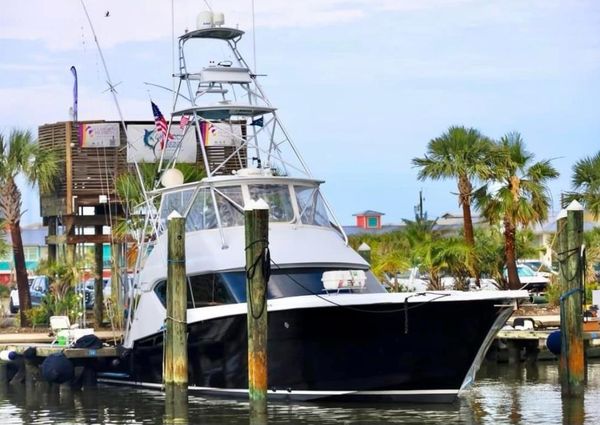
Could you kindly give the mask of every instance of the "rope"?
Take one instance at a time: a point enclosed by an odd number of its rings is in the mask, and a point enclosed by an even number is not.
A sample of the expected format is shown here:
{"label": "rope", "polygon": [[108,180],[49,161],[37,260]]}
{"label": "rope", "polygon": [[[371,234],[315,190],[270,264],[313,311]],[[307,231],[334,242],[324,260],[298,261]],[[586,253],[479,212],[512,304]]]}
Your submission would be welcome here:
{"label": "rope", "polygon": [[582,292],[582,289],[580,288],[572,288],[564,293],[560,296],[560,300],[561,304],[569,297],[573,295],[578,292]]}
{"label": "rope", "polygon": [[[560,265],[559,270],[560,276],[566,281],[573,281],[581,271],[581,275],[585,283],[585,246],[583,245],[578,248],[574,248],[564,251],[557,253],[558,260]],[[572,257],[577,255],[581,253],[575,269],[571,276],[566,276],[566,267],[562,267],[562,265],[567,263]],[[581,281],[580,281],[578,286],[582,286]]]}
{"label": "rope", "polygon": [[[246,277],[248,281],[251,281],[255,276],[257,268],[260,266],[261,271],[267,285],[271,274],[270,262],[271,264],[270,252],[268,246],[265,246],[261,253],[257,256],[252,264],[246,270]],[[265,287],[265,292],[262,297],[260,311],[255,315],[254,308],[254,303],[252,299],[252,291],[248,290],[247,296],[250,307],[250,313],[255,320],[262,316],[266,307],[267,301],[267,292]],[[245,251],[253,246],[261,242],[268,244],[268,240],[264,239],[259,239],[252,242],[245,247]]]}
{"label": "rope", "polygon": [[186,324],[187,326],[187,321],[185,320],[180,320],[173,318],[175,317],[170,316],[166,316],[165,321],[170,320],[174,322],[182,324]]}

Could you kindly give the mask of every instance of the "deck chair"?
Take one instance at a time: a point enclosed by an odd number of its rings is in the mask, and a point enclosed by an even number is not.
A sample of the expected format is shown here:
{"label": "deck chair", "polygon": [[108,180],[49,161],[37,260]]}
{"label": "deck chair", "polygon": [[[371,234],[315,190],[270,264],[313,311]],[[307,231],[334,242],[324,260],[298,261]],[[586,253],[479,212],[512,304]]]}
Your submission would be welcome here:
{"label": "deck chair", "polygon": [[68,316],[50,316],[50,325],[51,331],[54,336],[53,344],[71,346],[76,340],[82,336],[95,333],[94,332],[93,328],[86,328],[80,329],[78,324],[71,325]]}

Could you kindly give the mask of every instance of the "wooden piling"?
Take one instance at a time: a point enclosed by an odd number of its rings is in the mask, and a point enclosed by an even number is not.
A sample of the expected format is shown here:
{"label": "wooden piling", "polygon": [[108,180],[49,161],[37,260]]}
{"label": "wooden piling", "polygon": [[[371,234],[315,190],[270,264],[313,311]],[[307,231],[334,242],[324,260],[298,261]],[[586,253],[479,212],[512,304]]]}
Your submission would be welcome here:
{"label": "wooden piling", "polygon": [[[49,238],[54,238],[57,234],[57,217],[49,217],[48,220],[48,226],[47,226]],[[52,264],[57,262],[57,245],[54,243],[48,243],[48,262]]]}
{"label": "wooden piling", "polygon": [[563,224],[562,233],[566,235],[566,240],[559,237],[559,252],[561,287],[561,350],[560,373],[562,394],[566,396],[583,396],[584,390],[585,367],[582,328],[582,288],[583,268],[581,262],[581,249],[583,242],[583,209],[577,201],[573,201],[567,208],[567,217],[559,220],[559,227]]}
{"label": "wooden piling", "polygon": [[116,328],[121,329],[123,328],[123,309],[124,309],[121,289],[123,284],[121,273],[121,264],[120,260],[121,256],[121,244],[113,242],[111,245],[111,301],[113,308],[114,320]]}
{"label": "wooden piling", "polygon": [[167,416],[179,423],[187,419],[187,396],[188,374],[187,339],[187,294],[185,256],[185,218],[175,211],[168,216],[168,260],[167,283],[167,311],[165,349],[165,356],[163,368],[167,407],[166,405]]}
{"label": "wooden piling", "polygon": [[6,385],[8,382],[8,363],[4,361],[0,361],[0,385]]}
{"label": "wooden piling", "polygon": [[246,268],[247,277],[246,282],[247,299],[248,361],[248,376],[250,411],[250,416],[265,416],[267,408],[267,387],[268,383],[267,368],[267,291],[268,269],[270,268],[268,252],[268,227],[269,211],[268,206],[264,201],[260,200],[246,207],[245,214]]}
{"label": "wooden piling", "polygon": [[521,345],[519,341],[508,341],[506,342],[508,354],[508,363],[512,365],[517,364],[519,364],[521,360]]}
{"label": "wooden piling", "polygon": [[[103,321],[103,306],[104,302],[103,297],[103,243],[95,243],[95,265],[94,269],[95,271],[94,294],[94,312],[95,328],[101,328]],[[95,231],[96,235],[102,234],[102,226],[96,226]]]}

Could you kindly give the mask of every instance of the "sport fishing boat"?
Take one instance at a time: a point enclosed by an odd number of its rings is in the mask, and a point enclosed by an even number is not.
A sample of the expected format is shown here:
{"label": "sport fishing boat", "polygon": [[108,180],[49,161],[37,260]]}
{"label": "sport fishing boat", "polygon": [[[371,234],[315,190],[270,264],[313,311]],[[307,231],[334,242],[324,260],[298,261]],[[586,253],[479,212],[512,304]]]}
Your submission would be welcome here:
{"label": "sport fishing boat", "polygon": [[[137,290],[132,299],[123,346],[128,354],[119,365],[115,361],[103,376],[105,382],[160,387],[162,385],[163,336],[166,316],[167,238],[166,219],[174,210],[186,217],[186,272],[188,277],[188,330],[189,391],[222,396],[248,397],[244,205],[261,198],[269,205],[269,246],[272,263],[266,304],[268,313],[268,397],[291,400],[374,400],[374,399],[451,403],[472,380],[497,330],[502,327],[519,300],[528,296],[526,291],[388,293],[369,269],[369,264],[350,247],[342,228],[321,191],[323,181],[314,178],[279,119],[258,80],[237,48],[244,31],[224,26],[220,14],[201,13],[199,28],[179,36],[178,87],[170,123],[178,123],[184,134],[180,141],[165,149],[159,161],[163,164],[161,186],[149,191],[145,210],[147,227],[153,230],[139,240]],[[181,174],[174,167],[187,135],[196,143],[207,176],[198,182],[184,183]],[[192,70],[187,57],[199,52],[191,47],[201,43],[218,45],[215,51],[229,55],[218,61],[210,59]],[[169,133],[177,124],[169,124]]]}

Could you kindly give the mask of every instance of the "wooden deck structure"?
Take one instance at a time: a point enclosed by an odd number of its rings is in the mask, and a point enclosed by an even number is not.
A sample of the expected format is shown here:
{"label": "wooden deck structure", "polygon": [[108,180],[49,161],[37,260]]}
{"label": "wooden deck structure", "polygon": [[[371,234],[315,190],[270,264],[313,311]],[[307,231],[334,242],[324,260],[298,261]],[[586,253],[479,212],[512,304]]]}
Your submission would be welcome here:
{"label": "wooden deck structure", "polygon": [[[80,138],[78,129],[81,124],[92,124],[113,123],[121,127],[120,122],[99,120],[74,123],[69,121],[43,125],[38,128],[38,142],[42,148],[55,150],[61,164],[56,189],[52,194],[41,197],[41,214],[44,224],[48,226],[47,243],[49,247],[49,257],[56,258],[58,245],[66,245],[67,255],[75,256],[75,245],[87,243],[102,244],[113,242],[110,233],[102,230],[112,226],[117,218],[124,216],[124,201],[118,198],[115,188],[115,180],[120,174],[132,171],[133,165],[127,163],[127,147],[126,132],[121,129],[118,146],[112,147],[82,147],[79,143]],[[219,174],[228,174],[247,165],[247,151],[244,147],[237,155],[232,155],[236,148],[229,146],[206,146],[209,164],[213,168],[231,156],[224,166],[219,169]],[[126,121],[125,125],[141,125],[154,126],[154,121]],[[203,168],[201,149],[197,149],[196,163]]]}

